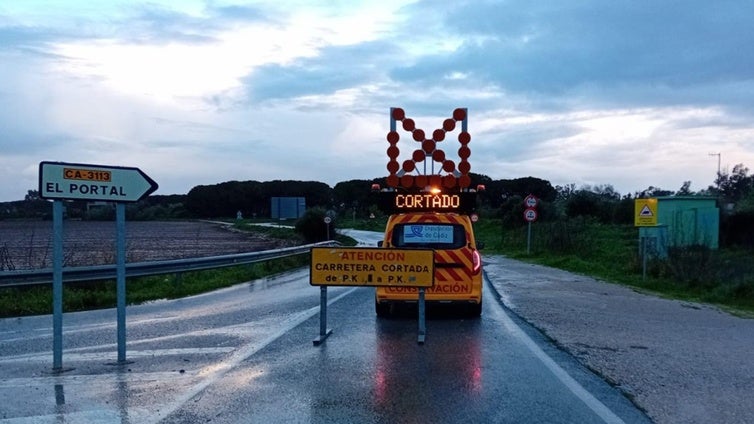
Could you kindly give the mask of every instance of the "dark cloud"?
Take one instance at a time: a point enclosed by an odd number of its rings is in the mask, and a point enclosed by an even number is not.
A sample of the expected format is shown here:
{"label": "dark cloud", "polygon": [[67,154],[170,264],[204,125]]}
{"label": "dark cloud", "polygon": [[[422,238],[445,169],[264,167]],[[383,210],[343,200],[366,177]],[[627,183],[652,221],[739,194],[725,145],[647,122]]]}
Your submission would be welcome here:
{"label": "dark cloud", "polygon": [[207,7],[205,15],[197,16],[155,5],[146,5],[134,10],[133,14],[118,24],[116,32],[119,38],[135,42],[166,44],[171,42],[192,43],[203,43],[215,41],[215,34],[226,30],[231,26],[241,26],[245,24],[263,22],[269,22],[270,18],[259,8],[245,6]]}
{"label": "dark cloud", "polygon": [[137,43],[166,44],[173,42],[192,43],[206,43],[214,40],[212,29],[206,19],[196,17],[180,12],[155,6],[146,6],[137,10],[133,15],[128,17],[123,21],[116,24],[114,32],[119,39]]}
{"label": "dark cloud", "polygon": [[45,57],[57,57],[56,55],[48,53],[45,46],[49,43],[54,42],[69,41],[83,38],[80,33],[70,32],[55,28],[49,28],[15,25],[10,25],[4,26],[0,23],[0,52],[5,51],[21,52],[32,56]]}
{"label": "dark cloud", "polygon": [[31,28],[19,26],[10,26],[4,27],[0,26],[0,49],[8,49],[12,47],[14,48],[20,45],[35,44],[49,40],[55,37],[46,32]]}
{"label": "dark cloud", "polygon": [[[692,97],[699,86],[754,80],[754,56],[746,53],[754,43],[754,28],[749,18],[754,15],[754,3],[735,1],[656,2],[638,1],[613,1],[609,2],[577,1],[546,3],[512,0],[513,1],[461,3],[444,15],[445,29],[453,36],[468,40],[452,54],[427,55],[413,65],[398,67],[390,73],[395,80],[433,85],[450,72],[462,72],[497,85],[504,91],[524,94],[561,96],[570,95],[586,87],[596,96],[601,89],[608,98],[614,89],[622,91],[633,86],[668,88],[666,95],[679,94],[678,101],[686,101],[685,97]],[[421,2],[415,8],[432,7],[434,2]],[[417,23],[410,21],[405,33],[410,33]],[[415,13],[416,20],[423,18],[421,13]]]}
{"label": "dark cloud", "polygon": [[213,17],[224,21],[245,22],[250,22],[269,21],[269,16],[264,11],[258,8],[249,6],[223,6],[219,7],[211,8],[209,10]]}
{"label": "dark cloud", "polygon": [[78,39],[116,38],[125,41],[134,43],[167,44],[173,42],[200,44],[214,41],[216,32],[227,30],[230,25],[238,26],[249,23],[273,22],[261,9],[248,6],[206,7],[204,16],[197,16],[152,4],[134,6],[126,16],[108,21],[106,25],[94,18],[77,17],[72,19],[75,23],[67,27],[33,27],[14,24],[11,19],[0,16],[0,50],[4,48],[25,48],[42,45],[48,42],[61,42]]}
{"label": "dark cloud", "polygon": [[62,149],[71,148],[76,145],[78,140],[69,135],[61,133],[48,133],[18,128],[10,129],[6,126],[0,139],[0,147],[4,156],[9,157],[19,155],[42,155]]}
{"label": "dark cloud", "polygon": [[341,90],[380,80],[384,74],[383,63],[390,62],[392,53],[397,50],[393,45],[381,42],[368,42],[356,45],[324,47],[316,57],[300,59],[289,65],[267,65],[256,68],[243,82],[247,87],[251,102],[257,103],[269,100],[287,99],[310,95],[326,95]]}

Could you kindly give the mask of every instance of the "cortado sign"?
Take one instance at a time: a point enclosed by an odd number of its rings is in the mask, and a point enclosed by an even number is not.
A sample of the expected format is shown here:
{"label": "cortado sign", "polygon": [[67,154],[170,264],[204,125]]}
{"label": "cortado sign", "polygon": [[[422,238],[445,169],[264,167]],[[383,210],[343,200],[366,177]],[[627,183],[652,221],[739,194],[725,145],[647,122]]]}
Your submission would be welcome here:
{"label": "cortado sign", "polygon": [[392,286],[415,287],[432,287],[434,277],[434,250],[370,248],[338,248],[322,247],[312,248],[310,280],[311,285],[336,286]]}

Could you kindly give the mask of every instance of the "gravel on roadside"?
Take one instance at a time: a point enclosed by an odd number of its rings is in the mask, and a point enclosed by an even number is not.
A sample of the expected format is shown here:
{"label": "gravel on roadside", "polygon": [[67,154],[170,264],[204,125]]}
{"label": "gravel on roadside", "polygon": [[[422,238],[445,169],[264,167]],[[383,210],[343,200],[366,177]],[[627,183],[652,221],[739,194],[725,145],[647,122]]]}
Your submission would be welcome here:
{"label": "gravel on roadside", "polygon": [[484,256],[485,272],[509,309],[537,328],[588,367],[624,392],[657,423],[754,423],[754,320],[736,317],[713,306],[683,301],[671,300],[640,293],[630,288],[543,266],[524,263],[500,256]]}

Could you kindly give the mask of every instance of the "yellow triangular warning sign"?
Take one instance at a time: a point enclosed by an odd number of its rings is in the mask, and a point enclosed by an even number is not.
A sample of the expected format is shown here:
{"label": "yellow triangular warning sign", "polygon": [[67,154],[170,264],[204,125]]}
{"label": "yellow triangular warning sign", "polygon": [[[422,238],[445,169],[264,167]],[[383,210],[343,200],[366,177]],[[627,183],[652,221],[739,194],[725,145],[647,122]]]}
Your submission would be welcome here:
{"label": "yellow triangular warning sign", "polygon": [[634,214],[634,226],[656,226],[658,217],[657,199],[651,198],[647,199],[635,199]]}

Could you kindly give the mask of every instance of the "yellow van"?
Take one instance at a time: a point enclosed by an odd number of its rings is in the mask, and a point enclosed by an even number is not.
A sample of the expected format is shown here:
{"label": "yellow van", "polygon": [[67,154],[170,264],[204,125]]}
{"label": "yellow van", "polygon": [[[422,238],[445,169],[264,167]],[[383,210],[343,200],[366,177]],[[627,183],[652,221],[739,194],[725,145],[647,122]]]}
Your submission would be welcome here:
{"label": "yellow van", "polygon": [[[393,213],[389,218],[381,246],[387,248],[410,248],[433,249],[435,266],[434,285],[425,291],[425,300],[429,303],[449,303],[461,305],[466,308],[469,315],[479,317],[482,311],[482,264],[478,246],[474,236],[472,221],[468,214],[453,212],[441,212],[425,210],[418,212]],[[400,303],[418,302],[418,288],[400,287],[376,287],[375,300],[375,309],[379,317],[389,316],[393,305]]]}

